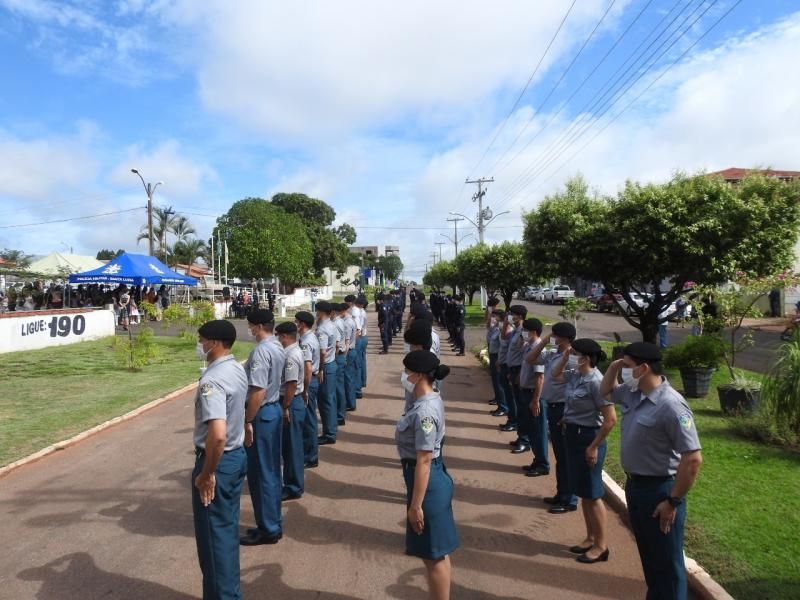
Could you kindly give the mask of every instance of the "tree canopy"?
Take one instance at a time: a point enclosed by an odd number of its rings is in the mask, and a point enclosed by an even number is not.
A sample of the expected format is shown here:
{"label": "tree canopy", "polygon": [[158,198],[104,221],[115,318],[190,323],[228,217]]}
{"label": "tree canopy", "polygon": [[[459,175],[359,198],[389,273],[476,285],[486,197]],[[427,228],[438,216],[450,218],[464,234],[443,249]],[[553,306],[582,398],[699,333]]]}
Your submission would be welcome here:
{"label": "tree canopy", "polygon": [[216,238],[218,230],[223,244],[227,241],[229,253],[229,273],[234,276],[249,279],[277,277],[291,283],[298,283],[305,280],[313,268],[313,247],[300,216],[286,211],[278,205],[259,198],[246,198],[233,204],[229,211],[217,220],[217,226],[212,235]]}
{"label": "tree canopy", "polygon": [[97,252],[96,259],[99,260],[112,260],[117,257],[124,253],[124,249],[118,249],[116,252],[110,249],[102,249]]}

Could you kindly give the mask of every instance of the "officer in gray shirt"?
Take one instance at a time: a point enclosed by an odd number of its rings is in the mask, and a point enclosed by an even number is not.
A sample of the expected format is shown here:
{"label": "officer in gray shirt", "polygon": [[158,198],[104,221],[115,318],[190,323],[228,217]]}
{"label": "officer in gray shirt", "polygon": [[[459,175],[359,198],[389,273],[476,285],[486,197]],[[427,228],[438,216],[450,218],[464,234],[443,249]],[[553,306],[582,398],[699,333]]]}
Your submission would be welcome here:
{"label": "officer in gray shirt", "polygon": [[196,457],[192,478],[192,505],[199,562],[203,576],[203,595],[209,598],[223,596],[240,599],[239,518],[241,489],[247,469],[245,452],[243,448],[245,401],[247,393],[247,378],[244,370],[230,352],[236,338],[235,326],[224,319],[206,322],[198,331],[197,354],[209,364],[200,379],[195,400],[195,421],[193,437]]}
{"label": "officer in gray shirt", "polygon": [[506,402],[506,410],[492,412],[492,416],[507,416],[507,422],[498,427],[503,431],[516,431],[517,425],[516,403],[514,401],[512,388],[509,379],[509,368],[507,364],[507,356],[509,348],[509,344],[514,331],[511,321],[513,318],[510,312],[504,314],[503,319],[499,325],[499,345],[497,362],[497,366],[499,378],[499,383],[503,390],[504,397]]}
{"label": "officer in gray shirt", "polygon": [[345,390],[345,409],[348,413],[357,409],[356,402],[357,380],[360,376],[358,370],[358,362],[359,358],[356,346],[357,342],[357,332],[359,327],[350,311],[350,307],[346,302],[340,305],[345,332],[345,374],[344,378]]}
{"label": "officer in gray shirt", "polygon": [[317,413],[319,384],[318,377],[320,366],[320,350],[319,341],[312,328],[315,322],[314,316],[310,312],[300,311],[295,314],[295,323],[298,327],[299,343],[304,357],[304,398],[306,409],[306,417],[304,423],[304,468],[314,468],[318,466],[318,422]]}
{"label": "officer in gray shirt", "polygon": [[332,306],[330,302],[322,301],[316,304],[317,324],[316,334],[319,339],[321,368],[319,372],[319,412],[322,425],[322,434],[318,439],[318,445],[335,444],[338,429],[337,422],[337,403],[336,394],[338,367],[336,360],[336,353],[338,337],[338,330],[331,320]]}
{"label": "officer in gray shirt", "polygon": [[275,328],[278,339],[285,350],[286,358],[281,387],[281,397],[283,408],[283,484],[282,501],[300,498],[304,491],[304,452],[303,433],[306,409],[303,397],[305,363],[302,351],[297,341],[297,326],[292,322],[284,322]]}
{"label": "officer in gray shirt", "polygon": [[349,340],[349,333],[346,329],[345,322],[343,316],[342,304],[332,303],[333,313],[333,322],[339,334],[336,356],[337,371],[336,380],[336,396],[337,418],[337,426],[341,426],[345,424],[346,405],[347,401],[345,387],[345,376],[347,368],[346,361],[346,351]]}
{"label": "officer in gray shirt", "polygon": [[520,305],[514,305],[510,308],[513,330],[509,340],[506,359],[509,383],[511,388],[517,424],[517,438],[512,446],[511,452],[517,454],[527,452],[530,448],[530,421],[526,418],[529,401],[523,398],[523,394],[520,385],[520,378],[523,356],[524,336],[523,322],[527,314],[527,307]]}
{"label": "officer in gray shirt", "polygon": [[246,415],[246,437],[245,442],[248,458],[247,478],[256,524],[240,541],[241,545],[250,546],[275,543],[282,538],[282,524],[281,503],[282,483],[281,462],[282,410],[279,402],[281,379],[285,361],[284,350],[273,334],[274,316],[269,310],[259,309],[250,312],[247,317],[250,332],[257,342],[245,365],[249,385]]}
{"label": "officer in gray shirt", "polygon": [[[655,344],[638,342],[625,347],[623,358],[612,363],[604,376],[600,392],[620,406],[622,414],[621,463],[627,474],[626,495],[630,520],[641,558],[649,596],[667,597],[682,600],[687,597],[687,585],[683,549],[683,534],[686,515],[686,496],[696,479],[702,461],[701,448],[692,411],[685,400],[664,378],[661,352]],[[621,373],[623,384],[617,385],[617,378]]]}

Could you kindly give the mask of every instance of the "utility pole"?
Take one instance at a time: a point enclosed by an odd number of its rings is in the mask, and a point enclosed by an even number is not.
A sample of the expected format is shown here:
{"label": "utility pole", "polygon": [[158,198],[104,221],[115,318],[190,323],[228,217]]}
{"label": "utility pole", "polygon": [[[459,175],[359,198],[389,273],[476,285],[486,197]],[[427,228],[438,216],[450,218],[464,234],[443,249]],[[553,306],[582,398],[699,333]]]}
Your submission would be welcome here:
{"label": "utility pole", "polygon": [[472,180],[466,179],[465,184],[478,184],[478,192],[473,197],[473,201],[478,201],[478,225],[479,243],[484,244],[484,231],[485,229],[484,220],[492,220],[491,209],[483,209],[483,198],[486,192],[482,185],[485,183],[495,182],[492,176],[491,178],[480,178],[476,180]]}
{"label": "utility pole", "polygon": [[131,172],[139,176],[142,182],[148,198],[147,210],[148,212],[148,237],[149,255],[154,257],[153,219],[153,196],[157,187],[164,184],[164,182],[159,180],[155,185],[145,182],[141,174],[137,169],[133,168]]}
{"label": "utility pole", "polygon": [[162,234],[163,242],[164,264],[168,266],[167,243],[167,234],[168,226],[170,221],[170,217],[177,213],[170,207],[163,210],[164,217],[163,230]]}
{"label": "utility pole", "polygon": [[442,246],[446,244],[443,242],[434,242],[436,243],[434,244],[439,246],[439,262],[442,262]]}
{"label": "utility pole", "polygon": [[454,222],[454,236],[451,241],[454,245],[455,251],[455,256],[458,257],[458,241],[459,243],[458,234],[458,222],[465,220],[464,218],[457,217],[446,219],[449,222]]}
{"label": "utility pole", "polygon": [[432,263],[435,268],[436,262],[436,260],[437,256],[435,252],[430,255],[432,258]]}

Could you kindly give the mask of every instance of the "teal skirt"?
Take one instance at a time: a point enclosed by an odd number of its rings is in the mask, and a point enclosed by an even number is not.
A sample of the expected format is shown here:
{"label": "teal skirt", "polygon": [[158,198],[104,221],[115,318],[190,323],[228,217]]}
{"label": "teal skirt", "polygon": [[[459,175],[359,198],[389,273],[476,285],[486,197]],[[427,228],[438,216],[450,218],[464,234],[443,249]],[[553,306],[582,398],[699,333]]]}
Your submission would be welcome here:
{"label": "teal skirt", "polygon": [[[450,554],[460,546],[452,508],[454,486],[453,481],[440,458],[432,460],[429,480],[423,501],[424,527],[422,534],[415,533],[406,519],[406,554],[430,560],[438,560]],[[407,489],[407,509],[410,505],[414,487],[415,464],[403,461],[403,474]]]}

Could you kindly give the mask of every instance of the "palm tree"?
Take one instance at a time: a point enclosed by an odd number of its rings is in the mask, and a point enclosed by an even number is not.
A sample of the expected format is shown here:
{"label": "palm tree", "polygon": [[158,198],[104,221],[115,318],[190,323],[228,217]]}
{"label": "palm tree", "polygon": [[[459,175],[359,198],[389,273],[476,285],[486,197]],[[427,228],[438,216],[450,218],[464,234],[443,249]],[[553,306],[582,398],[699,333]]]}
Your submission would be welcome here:
{"label": "palm tree", "polygon": [[190,222],[188,218],[182,215],[176,214],[170,225],[170,230],[176,237],[176,242],[184,241],[191,235],[196,234],[196,231]]}
{"label": "palm tree", "polygon": [[[173,226],[179,218],[171,206],[166,208],[158,207],[153,208],[154,217],[153,234],[154,238],[157,243],[157,253],[160,253],[166,264],[168,261],[168,257],[170,250],[166,238],[167,233],[172,231]],[[137,242],[148,239],[148,225],[143,225],[137,238]],[[195,232],[189,224],[190,233]]]}
{"label": "palm tree", "polygon": [[173,247],[173,258],[176,263],[185,264],[191,266],[198,258],[202,258],[205,254],[207,250],[207,246],[202,240],[195,238],[187,238],[189,239],[180,240],[175,243]]}

